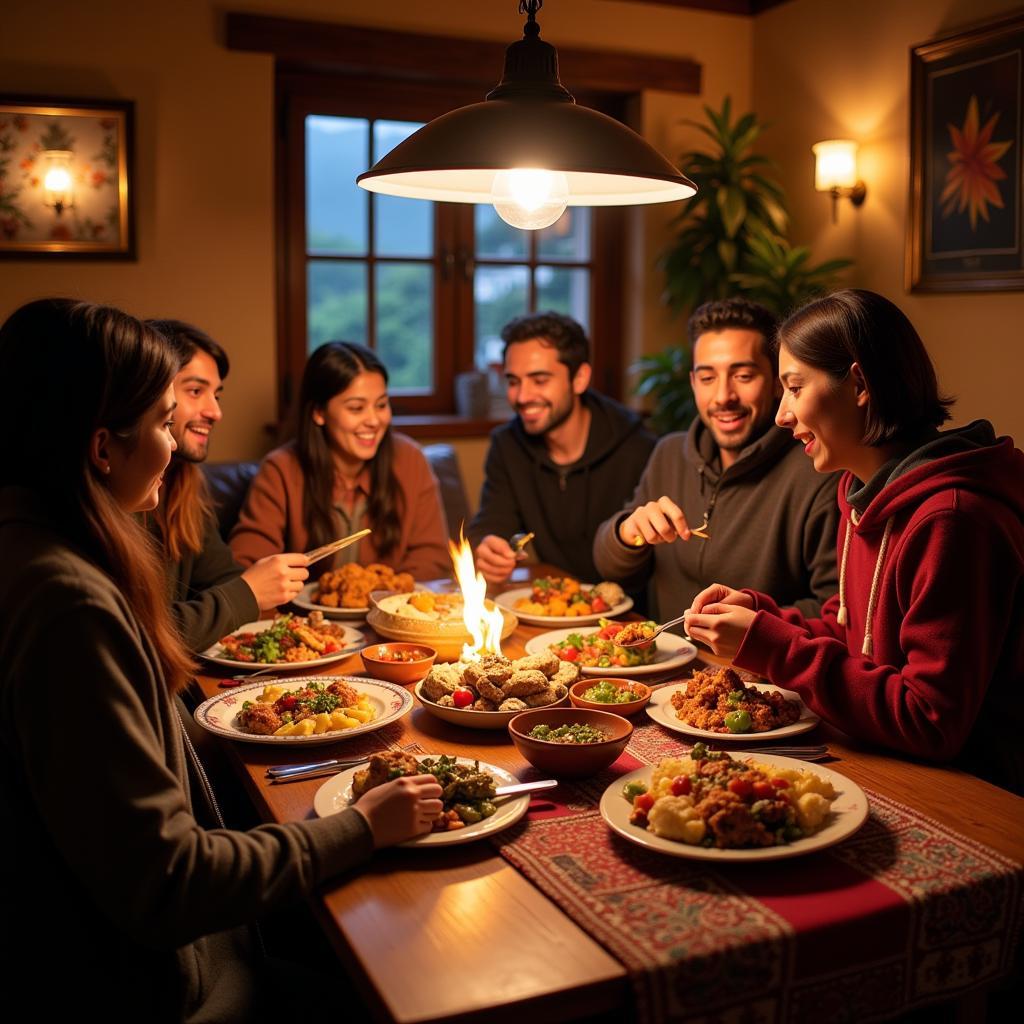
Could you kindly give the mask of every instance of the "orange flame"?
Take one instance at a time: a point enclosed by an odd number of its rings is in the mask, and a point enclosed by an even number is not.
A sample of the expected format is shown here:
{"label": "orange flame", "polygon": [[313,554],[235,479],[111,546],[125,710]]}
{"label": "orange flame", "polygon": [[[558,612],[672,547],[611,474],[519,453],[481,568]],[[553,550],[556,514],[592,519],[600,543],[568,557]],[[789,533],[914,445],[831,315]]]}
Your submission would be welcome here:
{"label": "orange flame", "polygon": [[458,545],[449,539],[449,548],[456,578],[463,596],[463,617],[465,625],[474,643],[464,645],[460,660],[465,662],[480,661],[482,654],[501,654],[500,642],[503,623],[501,611],[495,607],[488,609],[485,602],[486,582],[480,573],[476,570],[471,547],[460,529],[460,541]]}

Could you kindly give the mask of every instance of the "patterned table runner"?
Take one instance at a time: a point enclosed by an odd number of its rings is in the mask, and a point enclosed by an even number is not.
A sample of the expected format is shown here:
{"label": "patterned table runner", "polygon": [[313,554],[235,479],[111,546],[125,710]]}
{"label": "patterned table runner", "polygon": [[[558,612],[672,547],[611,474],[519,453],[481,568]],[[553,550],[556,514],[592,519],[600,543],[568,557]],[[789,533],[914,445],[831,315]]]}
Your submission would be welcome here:
{"label": "patterned table runner", "polygon": [[869,1020],[958,995],[1010,973],[1022,917],[1022,866],[887,797],[867,790],[871,813],[862,830],[835,847],[799,858],[745,865],[673,858],[643,849],[612,833],[596,809],[602,792],[619,776],[681,750],[678,739],[651,722],[637,726],[627,752],[597,779],[565,784],[535,800],[524,823],[494,839],[501,854],[628,968],[641,1021],[843,1022]]}

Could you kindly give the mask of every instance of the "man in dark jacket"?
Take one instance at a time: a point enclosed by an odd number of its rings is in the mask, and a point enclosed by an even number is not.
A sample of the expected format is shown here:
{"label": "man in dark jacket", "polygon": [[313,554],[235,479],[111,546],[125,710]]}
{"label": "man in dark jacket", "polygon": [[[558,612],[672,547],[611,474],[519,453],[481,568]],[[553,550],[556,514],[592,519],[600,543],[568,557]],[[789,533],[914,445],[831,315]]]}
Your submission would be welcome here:
{"label": "man in dark jacket", "polygon": [[[781,392],[772,340],[777,322],[765,308],[744,299],[706,303],[695,311],[688,324],[693,362],[691,381],[699,415],[687,432],[669,434],[660,440],[631,499],[598,528],[593,558],[601,575],[636,590],[653,577],[658,616],[663,619],[682,613],[707,584],[728,579],[733,587],[752,587],[809,616],[818,615],[823,602],[838,590],[835,542],[837,523],[837,474],[818,475],[791,435],[773,424]],[[692,534],[694,528],[707,524],[706,537]]]}
{"label": "man in dark jacket", "polygon": [[517,532],[534,532],[533,550],[541,561],[551,563],[590,583],[599,579],[591,554],[594,530],[630,496],[655,442],[643,428],[639,416],[618,403],[589,389],[591,374],[589,342],[580,324],[567,316],[550,312],[514,319],[502,331],[508,400],[518,416],[492,433],[479,511],[470,524],[469,535],[475,546],[476,565],[490,583],[506,580],[518,561],[508,541]]}
{"label": "man in dark jacket", "polygon": [[308,575],[304,554],[283,554],[266,557],[243,571],[220,536],[210,497],[199,464],[207,459],[210,434],[221,418],[220,396],[229,367],[228,358],[221,346],[200,329],[177,320],[159,320],[148,322],[162,333],[178,356],[181,367],[173,382],[177,405],[171,430],[177,446],[161,487],[159,507],[150,519],[151,528],[165,554],[168,592],[175,617],[190,650],[201,651],[241,625],[259,618],[259,611],[283,605],[297,595]]}

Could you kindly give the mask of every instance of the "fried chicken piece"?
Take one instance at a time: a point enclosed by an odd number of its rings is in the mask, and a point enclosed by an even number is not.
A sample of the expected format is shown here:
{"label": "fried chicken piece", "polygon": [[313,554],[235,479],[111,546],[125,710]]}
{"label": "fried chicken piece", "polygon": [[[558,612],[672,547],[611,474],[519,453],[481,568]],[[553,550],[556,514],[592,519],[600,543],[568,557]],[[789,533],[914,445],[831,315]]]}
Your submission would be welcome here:
{"label": "fried chicken piece", "polygon": [[482,711],[494,711],[498,710],[498,704],[494,701],[481,697],[476,700],[471,706],[471,710]]}
{"label": "fried chicken piece", "polygon": [[431,701],[438,702],[442,696],[451,694],[463,685],[462,676],[452,664],[434,664],[421,684],[421,694]]}
{"label": "fried chicken piece", "polygon": [[564,690],[560,697],[554,688],[549,685],[544,690],[534,693],[526,695],[521,698],[529,707],[539,707],[548,705],[554,703],[559,700],[564,696]]}
{"label": "fried chicken piece", "polygon": [[522,711],[527,710],[529,706],[521,699],[512,697],[505,700],[499,705],[498,710],[503,712],[514,711]]}
{"label": "fried chicken piece", "polygon": [[419,775],[419,761],[412,755],[402,751],[385,751],[387,752],[371,754],[369,761],[369,767],[356,772],[353,778],[353,795],[357,798],[369,790],[401,776]]}
{"label": "fried chicken piece", "polygon": [[613,643],[620,646],[629,644],[633,644],[641,640],[647,640],[654,635],[654,629],[645,622],[629,622],[614,636]]}
{"label": "fried chicken piece", "polygon": [[527,671],[539,671],[549,678],[555,675],[562,663],[556,654],[550,650],[520,658],[511,664],[514,672]]}
{"label": "fried chicken piece", "polygon": [[531,670],[521,670],[514,672],[505,691],[505,697],[520,697],[524,698],[548,689],[549,683],[547,676],[541,671],[533,669]]}
{"label": "fried chicken piece", "polygon": [[249,732],[258,735],[271,735],[283,725],[282,719],[272,706],[264,703],[253,703],[250,707],[244,708],[237,716],[240,727]]}
{"label": "fried chicken piece", "polygon": [[563,687],[567,690],[571,686],[581,677],[581,668],[576,664],[571,662],[559,660],[557,671],[551,677],[550,682],[553,687]]}
{"label": "fried chicken piece", "polygon": [[327,686],[327,692],[336,695],[345,707],[353,706],[358,703],[360,699],[360,695],[356,689],[349,684],[341,680],[337,680]]}
{"label": "fried chicken piece", "polygon": [[510,660],[500,655],[489,654],[483,657],[480,664],[489,680],[502,688],[512,674],[514,666]]}

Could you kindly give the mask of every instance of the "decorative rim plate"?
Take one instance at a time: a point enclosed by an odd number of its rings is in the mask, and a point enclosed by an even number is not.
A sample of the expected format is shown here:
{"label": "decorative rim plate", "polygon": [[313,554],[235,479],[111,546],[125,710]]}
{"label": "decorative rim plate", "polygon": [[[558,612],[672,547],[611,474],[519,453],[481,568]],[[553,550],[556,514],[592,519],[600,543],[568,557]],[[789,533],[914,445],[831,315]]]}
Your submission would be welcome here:
{"label": "decorative rim plate", "polygon": [[363,619],[369,611],[369,606],[361,608],[346,608],[334,607],[312,602],[312,594],[320,585],[316,582],[311,582],[306,584],[292,602],[298,607],[308,611],[320,611],[326,618],[348,620]]}
{"label": "decorative rim plate", "polygon": [[[420,704],[427,712],[441,720],[464,727],[481,730],[505,730],[509,722],[518,715],[523,713],[522,709],[511,711],[483,711],[470,708],[458,708],[445,706],[434,703],[422,695],[422,679],[414,687],[415,694]],[[540,707],[544,709],[566,706],[569,702],[567,695],[560,700]],[[540,710],[540,708],[530,708],[527,710]]]}
{"label": "decorative rim plate", "polygon": [[[668,633],[662,633],[655,641],[657,653],[654,662],[648,665],[630,666],[591,667],[579,666],[583,675],[606,677],[624,677],[629,678],[645,675],[652,675],[683,666],[695,658],[697,654],[696,647],[681,637]],[[546,632],[535,637],[526,643],[525,648],[527,654],[543,653],[550,645],[563,640],[572,634],[582,632],[577,627]]]}
{"label": "decorative rim plate", "polygon": [[[360,631],[348,626],[342,625],[344,646],[342,650],[307,661],[274,663],[240,661],[219,656],[213,653],[221,646],[218,642],[198,655],[209,662],[227,667],[257,672],[271,670],[275,672],[286,672],[313,668],[336,662],[357,653],[366,643],[365,637]],[[275,620],[267,619],[242,625],[229,635],[234,635],[245,632],[258,632],[270,628]]]}
{"label": "decorative rim plate", "polygon": [[756,750],[732,754],[733,758],[749,758],[782,768],[809,771],[831,782],[838,795],[831,808],[829,824],[813,835],[784,846],[748,849],[720,849],[689,845],[660,837],[638,826],[628,824],[632,805],[621,796],[622,787],[630,781],[639,780],[649,782],[654,766],[647,766],[620,777],[605,790],[600,802],[600,813],[610,828],[624,838],[642,847],[672,856],[702,860],[751,862],[790,858],[821,850],[840,842],[856,832],[865,822],[869,809],[867,797],[859,786],[846,777],[828,768],[791,758],[774,755],[760,754]]}
{"label": "decorative rim plate", "polygon": [[676,718],[674,709],[671,704],[672,693],[687,690],[688,680],[680,684],[660,688],[652,694],[650,703],[645,710],[650,718],[667,729],[700,739],[724,741],[758,742],[764,740],[775,740],[807,732],[819,724],[820,718],[807,708],[797,693],[768,683],[747,683],[762,692],[779,692],[787,699],[799,701],[802,715],[797,722],[775,729],[762,732],[732,733],[721,733],[690,726]]}
{"label": "decorative rim plate", "polygon": [[[206,700],[193,712],[198,725],[217,735],[241,742],[299,746],[341,742],[379,729],[399,719],[411,709],[414,703],[405,686],[361,677],[320,675],[247,684]],[[267,685],[278,685],[288,692],[302,688],[311,682],[329,683],[339,679],[349,683],[361,692],[366,693],[377,712],[377,718],[356,728],[309,736],[275,736],[257,735],[245,732],[233,723],[245,700],[250,700],[262,692]]]}
{"label": "decorative rim plate", "polygon": [[[632,598],[627,597],[620,603],[603,612],[580,616],[554,616],[529,613],[515,608],[515,600],[532,595],[532,587],[524,587],[505,591],[495,598],[495,603],[515,614],[522,623],[543,626],[570,626],[596,623],[602,618],[613,618],[629,611],[634,606]],[[581,587],[587,588],[595,585],[582,583]]]}
{"label": "decorative rim plate", "polygon": [[[418,848],[464,844],[499,832],[520,821],[530,805],[530,793],[508,798],[500,798],[495,815],[454,831],[429,833],[404,842],[401,846]],[[355,773],[361,765],[342,772],[331,778],[320,787],[314,797],[314,808],[318,816],[323,817],[339,812],[350,805],[352,784]],[[520,781],[502,768],[480,761],[480,768],[492,774],[500,785],[514,784]],[[474,758],[456,757],[458,763],[471,765],[477,762]],[[416,757],[440,756],[428,754],[420,755]]]}

